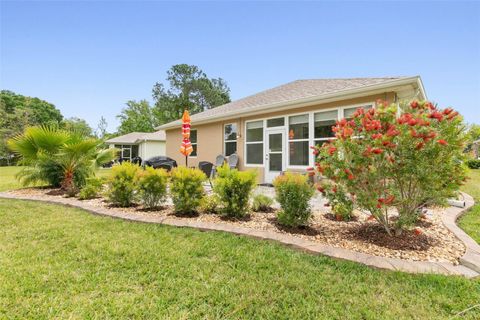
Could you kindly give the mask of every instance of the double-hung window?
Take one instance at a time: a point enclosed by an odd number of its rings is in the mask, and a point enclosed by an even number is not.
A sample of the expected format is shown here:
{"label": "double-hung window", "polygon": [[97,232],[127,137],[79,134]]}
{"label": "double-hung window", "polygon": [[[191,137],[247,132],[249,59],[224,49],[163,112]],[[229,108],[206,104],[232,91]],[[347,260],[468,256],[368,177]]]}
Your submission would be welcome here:
{"label": "double-hung window", "polygon": [[229,156],[237,151],[237,124],[226,124],[224,127],[224,154],[225,156]]}
{"label": "double-hung window", "polygon": [[261,119],[260,121],[246,122],[246,164],[263,164],[263,140],[264,136],[263,129],[263,122]]}
{"label": "double-hung window", "polygon": [[192,157],[196,157],[197,155],[197,130],[195,129],[190,131],[190,140],[193,150],[191,154],[188,156]]}
{"label": "double-hung window", "polygon": [[288,134],[289,148],[289,166],[309,166],[309,117],[308,113],[303,115],[291,116],[289,118],[289,130]]}
{"label": "double-hung window", "polygon": [[331,127],[335,126],[336,122],[338,118],[338,110],[334,110],[330,111],[326,111],[320,112],[314,114],[314,145],[318,146],[319,145],[321,146],[323,143],[331,138],[336,137]]}

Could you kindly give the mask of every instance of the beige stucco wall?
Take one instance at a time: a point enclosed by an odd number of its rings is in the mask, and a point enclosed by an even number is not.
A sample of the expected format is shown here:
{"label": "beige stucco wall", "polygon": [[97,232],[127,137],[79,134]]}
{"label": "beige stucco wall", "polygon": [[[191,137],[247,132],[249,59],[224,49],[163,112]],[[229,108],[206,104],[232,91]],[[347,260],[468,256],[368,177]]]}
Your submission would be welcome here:
{"label": "beige stucco wall", "polygon": [[[216,156],[223,153],[223,125],[231,123],[236,123],[238,127],[237,148],[237,152],[239,156],[239,169],[252,169],[257,170],[260,183],[263,182],[264,172],[264,168],[257,166],[253,167],[245,166],[244,160],[245,126],[246,121],[297,114],[305,112],[320,111],[318,110],[354,105],[371,102],[381,99],[387,100],[393,102],[395,98],[395,92],[385,92],[385,93],[357,98],[315,105],[299,108],[291,109],[287,111],[271,112],[243,118],[229,119],[212,123],[196,126],[192,121],[192,129],[197,129],[198,149],[198,155],[194,158],[189,158],[188,166],[197,166],[199,161],[207,161],[214,162]],[[166,131],[167,142],[166,147],[166,154],[177,161],[181,165],[185,165],[185,158],[180,154],[179,150],[182,138],[180,128],[167,130]]]}

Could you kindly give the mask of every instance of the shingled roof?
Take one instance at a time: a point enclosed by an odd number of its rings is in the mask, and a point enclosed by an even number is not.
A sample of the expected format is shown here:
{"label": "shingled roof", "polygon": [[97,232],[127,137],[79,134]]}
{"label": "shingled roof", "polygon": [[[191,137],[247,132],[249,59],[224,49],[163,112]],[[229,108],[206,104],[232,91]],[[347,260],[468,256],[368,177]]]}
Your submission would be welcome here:
{"label": "shingled roof", "polygon": [[[284,104],[293,103],[299,100],[304,99],[319,97],[330,94],[340,93],[346,91],[363,88],[367,89],[373,87],[384,84],[392,83],[404,79],[416,79],[419,77],[379,77],[377,78],[356,78],[334,79],[317,79],[299,80],[275,87],[241,99],[192,115],[191,118],[193,123],[205,120],[211,118],[226,117],[241,112],[257,111],[263,107],[278,104]],[[173,121],[158,128],[164,129],[179,125],[181,121]]]}
{"label": "shingled roof", "polygon": [[165,131],[161,130],[156,132],[151,133],[139,132],[133,132],[107,140],[106,143],[115,144],[113,143],[128,144],[133,144],[138,143],[142,141],[164,141],[166,140],[166,136]]}

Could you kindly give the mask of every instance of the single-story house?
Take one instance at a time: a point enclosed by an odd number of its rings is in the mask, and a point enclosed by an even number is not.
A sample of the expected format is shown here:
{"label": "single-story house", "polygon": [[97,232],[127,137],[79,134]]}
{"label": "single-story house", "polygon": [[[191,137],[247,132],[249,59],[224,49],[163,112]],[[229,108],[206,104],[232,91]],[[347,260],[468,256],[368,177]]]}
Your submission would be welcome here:
{"label": "single-story house", "polygon": [[[375,101],[381,99],[396,102],[405,99],[426,99],[426,95],[420,76],[400,77],[298,80],[261,92],[191,116],[191,140],[194,150],[189,159],[189,165],[197,165],[200,160],[214,162],[217,155],[221,154],[228,156],[235,152],[239,155],[239,169],[257,169],[260,183],[271,183],[273,179],[283,171],[303,171],[315,163],[310,147],[333,137],[332,127],[338,119],[350,117],[358,107],[368,108],[375,107]],[[166,131],[166,155],[174,159],[180,164],[185,162],[184,157],[179,152],[182,137],[181,132],[181,119],[163,125],[157,128]]]}
{"label": "single-story house", "polygon": [[113,138],[106,141],[110,148],[116,148],[120,150],[120,154],[119,157],[123,159],[131,160],[136,157],[140,157],[143,161],[154,156],[166,156],[166,138],[165,131],[160,130],[152,133],[134,132]]}

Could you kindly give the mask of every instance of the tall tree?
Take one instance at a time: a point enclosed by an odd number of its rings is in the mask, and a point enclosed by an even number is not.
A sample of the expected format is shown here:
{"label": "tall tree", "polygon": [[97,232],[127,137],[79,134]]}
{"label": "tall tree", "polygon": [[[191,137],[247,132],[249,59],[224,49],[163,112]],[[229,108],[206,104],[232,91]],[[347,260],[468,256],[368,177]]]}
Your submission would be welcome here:
{"label": "tall tree", "polygon": [[63,128],[67,130],[68,131],[74,131],[86,137],[93,137],[93,130],[85,120],[77,117],[72,117],[62,121],[61,126]]}
{"label": "tall tree", "polygon": [[52,104],[46,101],[37,98],[25,96],[3,89],[0,93],[0,160],[7,160],[6,163],[8,163],[13,154],[7,147],[6,142],[8,139],[24,131],[27,126],[42,125],[49,125],[58,126],[61,122],[63,117],[59,110]]}
{"label": "tall tree", "polygon": [[95,136],[96,134],[97,138],[102,139],[105,137],[106,137],[107,133],[108,124],[106,120],[102,115],[95,131]]}
{"label": "tall tree", "polygon": [[123,134],[134,132],[153,132],[158,124],[158,122],[154,114],[153,109],[148,102],[149,101],[144,100],[138,101],[131,100],[126,103],[127,107],[122,110],[121,114],[116,117],[120,119],[121,123],[118,129],[118,133]]}
{"label": "tall tree", "polygon": [[180,64],[171,67],[167,74],[167,86],[158,82],[154,85],[152,92],[155,103],[154,108],[154,113],[160,125],[180,118],[184,109],[188,109],[191,115],[230,102],[230,90],[226,82],[221,78],[214,78],[210,79],[201,69],[194,65]]}

